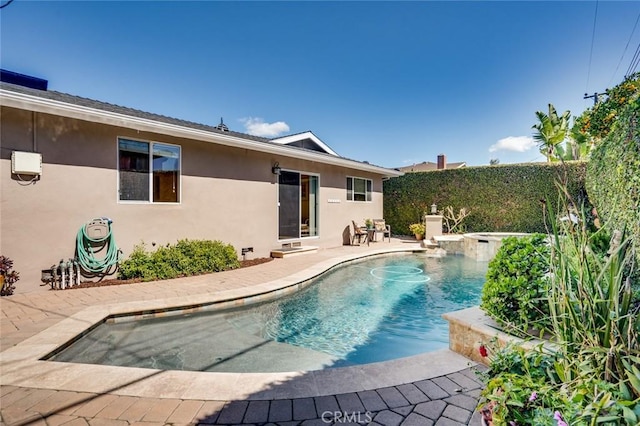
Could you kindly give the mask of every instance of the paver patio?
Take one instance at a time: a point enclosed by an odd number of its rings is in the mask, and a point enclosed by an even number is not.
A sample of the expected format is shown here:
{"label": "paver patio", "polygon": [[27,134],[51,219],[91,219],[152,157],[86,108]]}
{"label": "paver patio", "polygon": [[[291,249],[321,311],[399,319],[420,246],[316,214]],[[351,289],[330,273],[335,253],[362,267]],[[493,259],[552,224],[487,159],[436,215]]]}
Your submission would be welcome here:
{"label": "paver patio", "polygon": [[[183,383],[179,372],[166,372],[164,381],[153,381],[154,369],[132,386],[97,392],[83,391],[92,386],[90,377],[75,378],[70,374],[65,384],[55,382],[53,376],[42,375],[30,380],[30,386],[16,386],[11,378],[29,372],[15,372],[10,355],[20,344],[68,318],[83,312],[87,308],[98,309],[106,305],[135,302],[167,300],[189,296],[200,298],[231,291],[244,291],[249,294],[252,288],[273,281],[295,282],[306,275],[312,275],[345,258],[391,250],[419,250],[418,243],[392,239],[391,243],[376,243],[369,246],[344,246],[273,261],[253,267],[202,276],[155,282],[71,290],[18,294],[0,299],[0,412],[2,425],[181,425],[204,424],[306,425],[357,424],[386,425],[448,425],[481,424],[476,414],[472,416],[482,385],[476,376],[474,362],[461,363],[459,355],[448,352],[432,355],[437,373],[429,373],[428,354],[408,361],[400,360],[359,369],[352,367],[298,375],[280,383],[269,382],[269,377],[249,374],[233,380],[233,384],[220,383],[213,387],[207,379],[197,383]],[[226,398],[234,392],[245,396],[241,398]],[[449,359],[457,360],[453,367],[444,365]],[[119,372],[128,370],[119,367],[106,367]],[[188,378],[217,373],[196,373]]]}

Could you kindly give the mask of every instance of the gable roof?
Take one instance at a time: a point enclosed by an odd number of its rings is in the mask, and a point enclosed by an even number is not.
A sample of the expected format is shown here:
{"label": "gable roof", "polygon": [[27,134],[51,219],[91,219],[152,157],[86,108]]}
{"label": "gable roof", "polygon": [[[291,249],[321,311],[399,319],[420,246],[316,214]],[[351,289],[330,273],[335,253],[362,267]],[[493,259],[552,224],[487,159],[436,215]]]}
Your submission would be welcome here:
{"label": "gable roof", "polygon": [[271,139],[272,142],[285,145],[296,146],[303,148],[326,153],[336,156],[339,155],[317,137],[310,131],[302,133]]}
{"label": "gable roof", "polygon": [[[188,121],[103,102],[55,91],[33,89],[0,81],[0,105],[104,124],[157,133],[267,153],[339,166],[378,174],[384,177],[396,177],[402,175],[402,172],[339,156],[310,132],[303,133],[273,140],[261,137],[221,129],[217,127]],[[291,144],[309,133],[314,137],[305,137],[321,147],[322,151],[313,150]],[[283,142],[288,138],[292,138],[289,143]]]}

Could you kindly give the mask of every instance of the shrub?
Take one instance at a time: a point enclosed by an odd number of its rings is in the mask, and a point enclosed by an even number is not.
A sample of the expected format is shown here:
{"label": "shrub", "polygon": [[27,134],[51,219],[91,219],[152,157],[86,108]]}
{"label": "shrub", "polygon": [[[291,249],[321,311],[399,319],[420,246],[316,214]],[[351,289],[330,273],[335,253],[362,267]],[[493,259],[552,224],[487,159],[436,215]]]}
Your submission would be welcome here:
{"label": "shrub", "polygon": [[550,250],[546,235],[540,234],[533,234],[525,237],[508,237],[504,239],[494,258],[490,261],[485,284],[482,291],[481,300],[481,308],[494,319],[503,324],[521,331],[525,331],[532,326],[541,329],[548,324],[549,307],[547,297],[549,282],[548,278]]}
{"label": "shrub", "polygon": [[587,170],[587,190],[597,209],[605,225],[610,231],[614,229],[622,230],[626,228],[637,251],[637,260],[640,260],[640,127],[638,123],[640,116],[640,99],[636,98],[621,114],[610,132],[593,151]]}
{"label": "shrub", "polygon": [[409,235],[409,225],[422,220],[432,204],[436,203],[440,208],[450,206],[455,213],[464,207],[469,214],[463,221],[467,232],[546,232],[543,200],[555,198],[556,192],[555,180],[561,175],[566,177],[568,189],[573,198],[580,202],[588,203],[584,186],[586,162],[579,162],[515,164],[442,170],[426,172],[410,173],[383,182],[384,201],[383,212],[386,222],[400,234]]}
{"label": "shrub", "polygon": [[0,292],[0,296],[5,296],[12,295],[15,288],[15,284],[19,279],[19,273],[13,270],[13,261],[5,256],[0,256],[0,277],[2,277],[2,284]]}
{"label": "shrub", "polygon": [[218,241],[202,240],[184,240],[177,241],[177,244],[160,247],[155,252],[147,252],[144,243],[135,246],[129,258],[120,263],[119,278],[124,279],[139,278],[145,281],[174,278],[220,271],[240,267],[237,255],[233,246]]}

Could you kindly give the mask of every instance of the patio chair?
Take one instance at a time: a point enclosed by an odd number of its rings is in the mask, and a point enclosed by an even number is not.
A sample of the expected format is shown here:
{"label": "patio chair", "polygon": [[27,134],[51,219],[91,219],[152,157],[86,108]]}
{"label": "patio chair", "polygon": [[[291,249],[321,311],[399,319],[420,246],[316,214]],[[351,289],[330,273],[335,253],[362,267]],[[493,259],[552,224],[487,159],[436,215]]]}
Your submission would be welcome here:
{"label": "patio chair", "polygon": [[352,220],[353,227],[354,229],[354,233],[351,241],[351,245],[354,245],[356,237],[358,239],[358,243],[359,245],[362,241],[363,236],[364,238],[364,242],[365,242],[369,243],[368,238],[368,233],[366,229],[360,226],[354,221]]}
{"label": "patio chair", "polygon": [[377,233],[381,233],[383,234],[382,241],[384,242],[385,237],[388,238],[389,243],[390,241],[391,232],[390,229],[390,225],[386,224],[384,219],[374,219],[373,222],[375,231],[374,235],[375,237],[373,238],[377,238]]}

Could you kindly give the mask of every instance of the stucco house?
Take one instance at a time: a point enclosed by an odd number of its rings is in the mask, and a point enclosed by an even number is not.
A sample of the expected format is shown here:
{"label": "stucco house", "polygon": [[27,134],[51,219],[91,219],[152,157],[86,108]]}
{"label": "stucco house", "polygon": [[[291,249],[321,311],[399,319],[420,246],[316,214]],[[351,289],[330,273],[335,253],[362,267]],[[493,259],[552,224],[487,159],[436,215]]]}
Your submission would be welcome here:
{"label": "stucco house", "polygon": [[[209,126],[150,113],[49,90],[26,77],[24,84],[0,83],[0,136],[1,156],[0,253],[12,259],[21,278],[16,287],[16,293],[48,289],[40,285],[41,271],[60,261],[74,256],[76,233],[94,217],[111,218],[115,240],[126,258],[136,244],[143,242],[149,247],[175,242],[179,239],[210,239],[232,244],[240,255],[242,248],[253,248],[247,256],[268,257],[272,251],[292,242],[305,246],[330,247],[347,243],[351,220],[382,217],[383,206],[382,179],[400,176],[401,172],[341,157],[311,132],[270,139],[230,131],[224,124]],[[41,170],[23,174],[20,163],[33,168],[41,160]]]}

